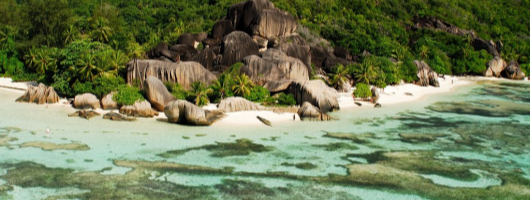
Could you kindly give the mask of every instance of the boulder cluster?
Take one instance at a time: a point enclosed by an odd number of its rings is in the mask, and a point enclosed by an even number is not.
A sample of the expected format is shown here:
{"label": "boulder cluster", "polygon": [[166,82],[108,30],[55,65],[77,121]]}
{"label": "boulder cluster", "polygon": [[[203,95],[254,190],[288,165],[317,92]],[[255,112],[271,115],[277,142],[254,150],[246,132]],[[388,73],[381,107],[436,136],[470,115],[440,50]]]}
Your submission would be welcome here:
{"label": "boulder cluster", "polygon": [[495,58],[489,61],[487,65],[487,70],[485,71],[484,76],[489,77],[501,77],[501,76],[506,78],[518,80],[522,80],[526,76],[517,62],[512,60],[511,62],[507,64],[503,59],[499,57],[495,57]]}
{"label": "boulder cluster", "polygon": [[28,88],[24,94],[15,101],[18,102],[24,102],[40,104],[44,104],[48,103],[50,104],[59,102],[59,97],[55,91],[52,86],[47,86],[41,83],[37,86],[28,86]]}
{"label": "boulder cluster", "polygon": [[[187,33],[180,36],[175,45],[171,46],[165,43],[161,43],[147,53],[148,60],[132,60],[127,65],[127,82],[131,84],[136,81],[140,83],[153,107],[159,111],[167,111],[167,105],[175,100],[164,87],[163,82],[171,82],[179,84],[188,90],[193,82],[200,81],[207,85],[218,79],[214,74],[220,74],[234,64],[239,62],[244,63],[238,73],[248,75],[255,85],[263,86],[273,93],[284,92],[294,94],[297,104],[301,105],[305,102],[309,102],[324,113],[338,109],[337,92],[319,80],[308,80],[312,74],[331,72],[334,66],[339,63],[348,64],[353,63],[351,55],[348,50],[340,47],[331,50],[328,45],[316,44],[310,44],[301,36],[297,32],[298,24],[292,15],[275,7],[273,3],[267,0],[248,0],[230,6],[227,12],[226,17],[216,22],[210,33],[203,33],[195,34]],[[256,109],[250,104],[239,99],[231,99],[221,103],[220,107],[228,113],[234,110],[252,110]],[[200,123],[193,120],[177,120],[191,124],[208,124],[206,118],[201,117]],[[180,112],[185,108],[191,110],[181,102]],[[317,72],[313,72],[312,64],[316,65]],[[203,48],[197,48],[202,42]],[[179,106],[173,105],[173,110]],[[315,53],[315,60],[311,59]]]}

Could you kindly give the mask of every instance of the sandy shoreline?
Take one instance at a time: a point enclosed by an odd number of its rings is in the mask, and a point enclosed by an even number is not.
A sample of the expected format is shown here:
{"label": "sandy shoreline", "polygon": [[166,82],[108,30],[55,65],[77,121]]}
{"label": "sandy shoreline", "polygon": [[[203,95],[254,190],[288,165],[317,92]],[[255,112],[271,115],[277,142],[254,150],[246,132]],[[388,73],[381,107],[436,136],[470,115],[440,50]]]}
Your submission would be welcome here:
{"label": "sandy shoreline", "polygon": [[[507,80],[505,79],[478,77],[473,77],[469,78],[465,77],[445,76],[445,79],[439,78],[440,87],[422,87],[412,84],[405,84],[386,87],[384,90],[380,90],[380,96],[379,103],[383,105],[389,105],[419,101],[429,96],[439,94],[450,92],[454,90],[458,87],[468,85],[481,80]],[[226,125],[239,124],[254,125],[263,125],[256,117],[260,116],[270,121],[274,124],[276,122],[294,122],[300,120],[299,116],[295,113],[275,113],[272,111],[245,111],[241,112],[226,113],[226,117],[213,124],[216,125]],[[14,92],[23,94],[29,83],[18,83],[14,82],[9,78],[0,78],[0,91]],[[347,108],[358,107],[352,97],[351,93],[341,93],[338,99],[340,108]],[[65,105],[67,99],[61,99],[59,103],[46,105],[49,106],[57,106],[72,110],[73,108]],[[202,108],[212,110],[216,109],[216,104],[211,104]],[[109,110],[98,109],[95,111],[104,114],[110,112]],[[158,116],[153,119],[166,118],[164,113],[160,112]],[[373,104],[366,102],[359,102],[367,106],[373,106]],[[297,118],[293,121],[293,115]]]}

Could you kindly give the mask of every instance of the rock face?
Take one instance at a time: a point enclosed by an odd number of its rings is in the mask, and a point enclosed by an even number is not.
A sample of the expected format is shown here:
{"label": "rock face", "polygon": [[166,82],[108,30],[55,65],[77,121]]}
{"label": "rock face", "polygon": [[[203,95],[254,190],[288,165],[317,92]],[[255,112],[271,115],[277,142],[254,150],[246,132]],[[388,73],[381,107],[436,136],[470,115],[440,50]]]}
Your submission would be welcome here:
{"label": "rock face", "polygon": [[210,47],[205,47],[205,48],[193,57],[192,56],[191,61],[194,61],[199,63],[205,68],[210,71],[214,70],[214,61],[216,60],[217,56]]}
{"label": "rock face", "polygon": [[[503,48],[501,46],[497,46],[497,44],[490,40],[490,41],[485,40],[480,38],[474,38],[473,42],[473,46],[475,50],[480,50],[484,49],[485,50],[494,57],[498,57],[500,56],[500,52],[499,50]],[[500,42],[499,44],[501,44]]]}
{"label": "rock face", "polygon": [[89,93],[83,93],[85,94],[77,95],[75,96],[74,103],[74,107],[78,109],[86,109],[90,108],[92,109],[96,109],[100,108],[100,102],[98,98],[93,94]]}
{"label": "rock face", "polygon": [[292,15],[284,11],[277,9],[268,9],[262,11],[259,15],[254,21],[252,27],[252,31],[253,35],[258,35],[265,38],[284,36],[290,35],[296,31],[298,24]]}
{"label": "rock face", "polygon": [[337,110],[339,109],[338,99],[337,101],[338,92],[335,90],[327,86],[323,81],[319,80],[307,80],[309,81],[297,82],[293,82],[289,87],[289,93],[293,94],[297,102],[297,104],[301,104],[305,102],[308,102],[318,107],[322,112],[326,113],[330,111]]}
{"label": "rock face", "polygon": [[20,97],[16,99],[16,102],[24,102],[40,104],[50,103],[55,103],[59,102],[59,98],[53,87],[49,86],[49,87],[41,83],[36,87],[34,86],[29,86],[25,93]]}
{"label": "rock face", "polygon": [[223,116],[222,112],[214,111],[204,110],[197,106],[193,104],[186,101],[180,100],[176,100],[168,103],[165,108],[164,112],[168,119],[168,122],[175,123],[184,124],[205,126],[210,125]]}
{"label": "rock face", "polygon": [[502,76],[510,79],[521,80],[523,80],[525,76],[525,75],[524,71],[523,73],[519,65],[516,61],[512,60],[508,65],[502,72]]}
{"label": "rock face", "polygon": [[118,92],[111,92],[103,97],[101,101],[101,108],[105,110],[119,109],[117,104],[113,99],[113,95],[114,95]]}
{"label": "rock face", "polygon": [[297,112],[301,119],[301,120],[306,121],[306,120],[311,121],[327,121],[334,120],[330,116],[326,114],[321,112],[320,109],[319,109],[308,102],[304,102],[298,111],[299,112]]}
{"label": "rock face", "polygon": [[122,106],[120,109],[120,113],[128,116],[147,117],[151,117],[158,116],[158,112],[155,110],[151,108],[151,104],[147,101],[143,100],[145,101],[138,102],[140,101],[134,102],[136,103],[132,105]]}
{"label": "rock face", "polygon": [[299,60],[288,56],[278,49],[269,49],[262,53],[261,57],[253,55],[244,58],[243,60],[244,66],[241,67],[240,72],[249,76],[255,84],[265,86],[270,92],[278,92],[286,89],[292,80],[303,81],[309,80],[309,73],[306,66]]}
{"label": "rock face", "polygon": [[184,89],[190,89],[190,85],[194,82],[199,81],[207,85],[218,79],[214,74],[207,70],[200,64],[196,62],[178,62],[174,63],[155,60],[140,60],[134,59],[127,64],[127,82],[132,85],[135,80],[139,80],[141,84],[140,87],[143,88],[144,81],[150,76],[154,76],[164,82],[172,82],[180,84]]}
{"label": "rock face", "polygon": [[245,57],[252,55],[259,55],[259,48],[258,46],[249,35],[244,32],[239,31],[235,31],[224,37],[223,42],[221,47],[222,59],[221,61],[222,65],[229,66],[233,65],[233,64],[241,61]]}
{"label": "rock face", "polygon": [[236,30],[241,30],[251,34],[251,26],[254,21],[260,14],[263,10],[268,9],[275,9],[273,3],[267,0],[249,0],[240,3],[234,4],[229,8],[227,16],[228,19],[232,20],[232,24],[234,25]]}
{"label": "rock face", "polygon": [[254,103],[246,99],[239,97],[231,97],[225,99],[220,102],[218,106],[218,110],[224,112],[230,112],[249,111],[255,111],[259,110],[258,106]]}
{"label": "rock face", "polygon": [[179,54],[176,52],[169,50],[169,46],[165,43],[163,42],[156,45],[158,46],[152,49],[147,52],[147,56],[151,59],[155,59],[164,58],[174,62],[179,60]]}
{"label": "rock face", "polygon": [[235,31],[232,21],[226,19],[222,19],[222,20],[217,21],[214,25],[211,32],[210,37],[214,39],[218,39],[219,41],[232,32]]}
{"label": "rock face", "polygon": [[177,40],[177,43],[180,44],[184,44],[189,45],[195,48],[197,48],[200,43],[207,37],[207,33],[202,33],[194,34],[187,33],[180,35]]}
{"label": "rock face", "polygon": [[325,72],[330,73],[334,73],[335,68],[340,64],[344,66],[345,66],[355,63],[352,61],[341,58],[331,56],[326,58],[322,65],[322,68]]}
{"label": "rock face", "polygon": [[428,64],[423,61],[418,61],[417,59],[414,63],[418,69],[417,74],[419,85],[424,86],[428,86],[430,85],[435,87],[439,87],[438,76],[436,72],[432,70]]}
{"label": "rock face", "polygon": [[487,63],[487,69],[484,74],[484,76],[489,77],[499,77],[501,76],[501,72],[507,67],[507,63],[501,58],[499,57],[495,57]]}
{"label": "rock face", "polygon": [[144,90],[146,94],[147,99],[149,100],[154,108],[159,111],[164,111],[164,109],[167,103],[177,99],[172,95],[171,95],[163,83],[158,78],[151,76],[149,76],[144,82]]}

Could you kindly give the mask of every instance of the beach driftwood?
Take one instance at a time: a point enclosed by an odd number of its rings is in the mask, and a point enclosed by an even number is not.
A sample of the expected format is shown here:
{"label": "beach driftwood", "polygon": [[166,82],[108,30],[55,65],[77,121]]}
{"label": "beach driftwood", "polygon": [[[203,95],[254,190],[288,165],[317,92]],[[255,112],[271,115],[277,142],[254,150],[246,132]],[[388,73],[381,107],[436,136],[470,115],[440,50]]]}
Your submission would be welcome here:
{"label": "beach driftwood", "polygon": [[258,119],[264,124],[270,126],[272,126],[271,122],[268,120],[262,117],[258,116],[257,115],[257,119]]}
{"label": "beach driftwood", "polygon": [[356,105],[361,106],[363,105],[359,102],[354,102]]}

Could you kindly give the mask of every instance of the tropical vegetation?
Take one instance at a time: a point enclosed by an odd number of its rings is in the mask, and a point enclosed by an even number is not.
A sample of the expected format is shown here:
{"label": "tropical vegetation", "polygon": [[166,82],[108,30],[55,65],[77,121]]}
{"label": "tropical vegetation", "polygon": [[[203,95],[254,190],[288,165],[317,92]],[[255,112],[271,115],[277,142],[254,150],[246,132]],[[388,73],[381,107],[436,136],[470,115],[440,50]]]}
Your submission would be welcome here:
{"label": "tropical vegetation", "polygon": [[[209,32],[216,21],[224,17],[229,6],[242,0],[195,0],[191,1],[147,0],[138,1],[120,0],[101,1],[97,0],[0,0],[0,74],[18,80],[34,80],[53,86],[60,95],[70,97],[82,92],[93,91],[100,95],[116,85],[116,81],[125,78],[127,62],[134,58],[143,58],[146,51],[161,42],[174,44],[181,33]],[[317,41],[313,36],[323,37],[333,45],[347,48],[356,59],[357,64],[338,66],[330,75],[330,84],[336,88],[347,78],[359,83],[371,84],[382,88],[400,81],[413,82],[416,78],[413,60],[423,59],[437,72],[445,74],[480,74],[485,71],[485,63],[493,57],[484,51],[474,50],[471,36],[459,36],[442,31],[414,28],[416,19],[432,17],[448,22],[462,29],[474,30],[477,36],[487,40],[502,41],[504,45],[501,55],[504,59],[517,61],[526,73],[530,73],[530,25],[526,19],[530,14],[530,0],[511,1],[473,0],[393,0],[377,1],[355,0],[326,0],[314,1],[292,0],[271,0],[275,6],[292,14],[300,23],[299,34],[309,42]],[[264,101],[271,98],[262,88],[252,85],[248,77],[235,74],[243,64],[239,63],[224,73],[210,88],[189,92],[176,85],[168,87],[177,98],[184,99],[195,96],[194,102],[218,101],[229,96],[241,96],[257,101]],[[119,89],[127,90],[119,81]],[[370,56],[360,56],[366,51]]]}

